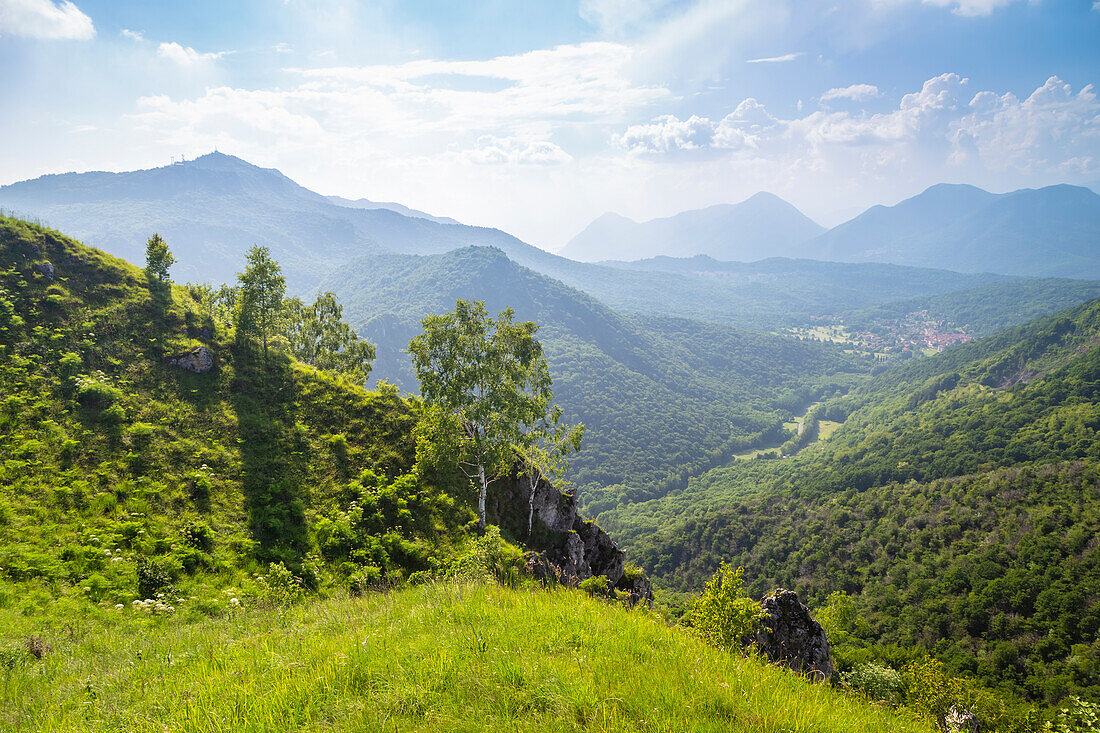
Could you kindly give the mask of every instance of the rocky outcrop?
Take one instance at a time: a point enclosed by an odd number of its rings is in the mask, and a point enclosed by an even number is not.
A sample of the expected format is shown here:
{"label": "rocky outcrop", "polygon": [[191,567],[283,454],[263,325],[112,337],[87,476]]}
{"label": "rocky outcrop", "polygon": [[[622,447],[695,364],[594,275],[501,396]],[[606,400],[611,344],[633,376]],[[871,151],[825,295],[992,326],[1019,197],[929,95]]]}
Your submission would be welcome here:
{"label": "rocky outcrop", "polygon": [[55,273],[54,265],[50,262],[46,262],[36,263],[33,267],[34,272],[44,277],[48,281],[53,281]]}
{"label": "rocky outcrop", "polygon": [[980,729],[980,723],[976,715],[971,711],[952,706],[949,711],[945,719],[944,723],[947,733],[979,733]]}
{"label": "rocky outcrop", "polygon": [[[606,532],[593,521],[584,519],[579,513],[576,492],[562,492],[548,482],[542,480],[536,485],[533,504],[527,478],[511,477],[500,480],[490,493],[489,520],[500,526],[502,531],[531,548],[525,558],[528,571],[535,577],[574,586],[591,576],[605,576],[613,588],[629,593],[634,602],[652,603],[652,589],[645,575],[626,573],[625,555]],[[531,519],[531,532],[527,531],[529,515]]]}
{"label": "rocky outcrop", "polygon": [[164,363],[195,373],[203,373],[208,372],[214,367],[214,358],[212,353],[206,346],[198,346],[186,352],[167,357]]}
{"label": "rocky outcrop", "polygon": [[756,644],[770,660],[784,664],[793,670],[822,681],[831,679],[834,671],[829,642],[820,624],[811,617],[806,606],[800,602],[796,592],[778,589],[774,593],[764,596],[761,603],[765,615],[756,634]]}

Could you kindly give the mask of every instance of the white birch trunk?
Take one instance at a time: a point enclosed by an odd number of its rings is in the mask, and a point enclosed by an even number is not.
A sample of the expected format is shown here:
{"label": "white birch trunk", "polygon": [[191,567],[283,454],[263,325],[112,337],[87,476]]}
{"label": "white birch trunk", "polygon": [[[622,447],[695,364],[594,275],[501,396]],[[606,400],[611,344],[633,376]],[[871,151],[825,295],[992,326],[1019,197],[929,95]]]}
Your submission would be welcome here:
{"label": "white birch trunk", "polygon": [[537,485],[537,479],[531,476],[529,479],[530,484],[529,499],[528,535],[529,539],[532,533],[534,507],[535,503],[535,493]]}
{"label": "white birch trunk", "polygon": [[487,484],[484,467],[481,463],[478,464],[479,490],[479,502],[478,506],[479,514],[480,528],[484,530],[486,523],[486,506]]}

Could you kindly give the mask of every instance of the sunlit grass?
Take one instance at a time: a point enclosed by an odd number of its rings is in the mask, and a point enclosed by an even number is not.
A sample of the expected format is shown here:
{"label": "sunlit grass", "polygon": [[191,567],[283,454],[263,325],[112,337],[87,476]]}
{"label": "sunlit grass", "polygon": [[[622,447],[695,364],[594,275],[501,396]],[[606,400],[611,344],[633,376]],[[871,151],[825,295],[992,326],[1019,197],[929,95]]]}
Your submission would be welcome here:
{"label": "sunlit grass", "polygon": [[[27,654],[2,669],[0,729],[105,731],[468,730],[931,731],[926,725],[868,706],[825,685],[813,685],[787,671],[715,650],[643,613],[625,611],[574,592],[511,591],[494,586],[439,583],[355,599],[327,600],[287,611],[249,609],[232,616],[195,622],[138,620],[129,609],[97,619],[77,619],[41,633],[53,649],[39,661]],[[28,618],[11,615],[0,617],[8,643],[35,628]]]}

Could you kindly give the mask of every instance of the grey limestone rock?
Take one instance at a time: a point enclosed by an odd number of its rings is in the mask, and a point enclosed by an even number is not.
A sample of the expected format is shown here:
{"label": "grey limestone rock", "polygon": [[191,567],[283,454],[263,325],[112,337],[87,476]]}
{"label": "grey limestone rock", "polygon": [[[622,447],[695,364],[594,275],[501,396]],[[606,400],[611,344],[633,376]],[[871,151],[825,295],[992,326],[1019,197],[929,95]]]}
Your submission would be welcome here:
{"label": "grey limestone rock", "polygon": [[50,262],[46,262],[36,263],[33,267],[33,271],[43,276],[48,281],[53,281],[55,272],[54,265]]}
{"label": "grey limestone rock", "polygon": [[[498,490],[491,495],[490,517],[505,531],[524,542],[533,550],[525,556],[526,570],[536,577],[573,586],[592,576],[605,576],[613,588],[629,592],[636,602],[652,603],[652,589],[647,578],[625,577],[625,553],[619,549],[611,537],[593,521],[584,519],[579,512],[575,492],[563,492],[548,482],[540,481],[535,488],[533,504],[528,480],[521,476],[501,480]],[[527,519],[533,507],[532,532],[528,534]]]}
{"label": "grey limestone rock", "polygon": [[972,711],[952,706],[947,715],[944,722],[947,733],[979,733],[980,729],[980,723],[977,717]]}
{"label": "grey limestone rock", "polygon": [[174,366],[195,373],[202,373],[209,372],[213,367],[215,361],[212,353],[206,346],[199,346],[185,352],[168,357],[165,361],[170,366]]}
{"label": "grey limestone rock", "polygon": [[834,671],[829,642],[820,624],[811,617],[807,608],[793,591],[778,589],[773,593],[765,596],[761,602],[765,615],[757,632],[756,643],[761,650],[770,660],[782,663],[796,671],[822,681],[831,679]]}

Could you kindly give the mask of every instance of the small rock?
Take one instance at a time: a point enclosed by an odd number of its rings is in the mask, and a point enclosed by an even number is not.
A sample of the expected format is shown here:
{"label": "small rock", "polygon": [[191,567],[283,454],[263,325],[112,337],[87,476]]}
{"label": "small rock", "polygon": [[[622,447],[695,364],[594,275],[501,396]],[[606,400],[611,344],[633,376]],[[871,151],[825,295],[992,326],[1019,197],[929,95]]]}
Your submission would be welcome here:
{"label": "small rock", "polygon": [[977,717],[972,711],[959,708],[952,706],[944,720],[947,733],[979,733],[980,729],[980,723]]}
{"label": "small rock", "polygon": [[169,357],[165,360],[168,365],[177,367],[193,373],[204,373],[210,371],[214,364],[214,356],[206,346],[198,346],[186,352]]}
{"label": "small rock", "polygon": [[764,597],[761,602],[765,615],[757,632],[756,643],[764,654],[772,661],[781,662],[793,670],[823,681],[831,679],[834,669],[828,640],[820,624],[811,617],[806,606],[800,602],[796,592],[778,589],[773,593]]}
{"label": "small rock", "polygon": [[43,276],[48,281],[53,281],[55,272],[53,264],[47,261],[47,262],[38,263],[33,266],[33,271]]}

